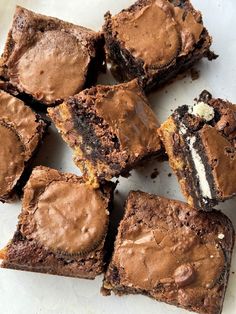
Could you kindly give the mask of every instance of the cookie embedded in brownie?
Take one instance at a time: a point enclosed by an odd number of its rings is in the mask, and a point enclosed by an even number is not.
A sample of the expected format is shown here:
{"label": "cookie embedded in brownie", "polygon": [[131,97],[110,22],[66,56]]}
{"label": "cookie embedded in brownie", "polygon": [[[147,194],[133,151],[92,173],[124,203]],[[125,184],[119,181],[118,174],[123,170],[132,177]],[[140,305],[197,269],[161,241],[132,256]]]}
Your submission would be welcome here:
{"label": "cookie embedded in brownie", "polygon": [[234,229],[229,219],[219,211],[214,210],[210,213],[197,210],[182,202],[165,198],[137,191],[129,194],[126,204],[124,217],[119,227],[113,255],[104,279],[102,291],[106,295],[112,292],[118,295],[141,293],[163,302],[203,314],[212,314],[221,313],[230,269],[231,258],[234,242]]}
{"label": "cookie embedded in brownie", "polygon": [[56,170],[40,166],[34,169],[24,191],[22,206],[22,211],[20,215],[17,230],[13,238],[6,247],[0,251],[1,267],[29,271],[92,279],[103,271],[104,265],[104,245],[109,219],[109,209],[114,187],[109,183],[100,187],[100,189],[95,189],[85,184],[82,178],[68,173],[62,173]]}
{"label": "cookie embedded in brownie", "polygon": [[161,146],[158,134],[158,130],[159,124],[144,95],[136,80],[130,81],[132,82],[111,86],[98,86],[87,89],[69,99],[57,107],[48,109],[49,114],[53,121],[65,140],[74,151],[74,158],[76,165],[78,165],[88,181],[95,186],[101,181],[108,180],[115,176],[126,173],[133,168],[140,162],[160,153]]}
{"label": "cookie embedded in brownie", "polygon": [[197,61],[206,56],[210,60],[216,57],[210,50],[212,40],[203,24],[201,13],[193,8],[189,0],[139,0],[134,4],[112,17],[109,11],[105,16],[105,23],[103,27],[108,58],[112,64],[112,71],[119,80],[129,80],[138,77],[147,91],[166,82],[179,73],[189,68]]}
{"label": "cookie embedded in brownie", "polygon": [[13,24],[9,32],[1,62],[1,76],[7,81],[17,88],[20,93],[24,93],[33,97],[33,99],[46,105],[51,105],[56,104],[69,96],[74,95],[93,82],[99,70],[101,70],[104,59],[104,40],[102,35],[84,27],[75,25],[55,18],[37,14],[24,8],[17,6],[13,20]]}
{"label": "cookie embedded in brownie", "polygon": [[230,198],[236,194],[236,112],[236,106],[229,102],[221,99],[214,99],[208,92],[203,91],[196,103],[191,106],[184,105],[180,107],[161,125],[160,134],[162,140],[169,158],[170,164],[176,174],[184,194],[189,204],[199,208],[209,209],[220,201]]}
{"label": "cookie embedded in brownie", "polygon": [[31,110],[24,102],[1,90],[0,91],[0,167],[0,201],[5,202],[9,201],[15,197],[18,188],[22,180],[23,174],[40,143],[47,127],[47,123]]}

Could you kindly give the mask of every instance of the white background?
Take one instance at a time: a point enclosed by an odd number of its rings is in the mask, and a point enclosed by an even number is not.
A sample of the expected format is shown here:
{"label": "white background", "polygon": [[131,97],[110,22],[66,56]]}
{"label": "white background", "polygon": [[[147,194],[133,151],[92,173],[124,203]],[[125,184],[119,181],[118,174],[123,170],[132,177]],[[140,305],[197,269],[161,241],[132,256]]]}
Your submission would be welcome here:
{"label": "white background", "polygon": [[[101,296],[99,292],[102,279],[102,275],[93,281],[0,269],[0,314],[7,314],[86,314],[116,314],[120,313],[129,314],[150,314],[187,313],[186,311],[154,301],[144,296],[106,297]],[[184,104],[191,104],[193,99],[204,89],[208,90],[216,97],[225,98],[236,103],[236,2],[232,0],[191,0],[195,7],[202,11],[205,24],[214,39],[213,49],[219,56],[218,60],[210,62],[206,60],[200,62],[195,68],[200,71],[200,79],[192,81],[190,75],[167,86],[149,96],[150,102],[160,121],[164,121],[175,107]],[[104,13],[109,10],[114,13],[130,5],[134,1],[124,0],[54,0],[17,0],[0,0],[0,50],[2,51],[16,3],[37,12],[58,17],[97,30],[101,29]],[[167,163],[152,162],[132,172],[132,176],[127,179],[121,178],[118,187],[119,193],[115,195],[115,208],[117,215],[121,216],[123,203],[130,189],[139,189],[171,198],[183,200],[178,185],[174,176],[167,176],[171,171]],[[73,172],[79,174],[78,170],[73,164],[70,151],[62,141],[55,130],[51,129],[35,163],[53,167],[60,170]],[[0,204],[0,246],[3,247],[13,235],[20,207],[20,202],[12,204]],[[223,311],[224,314],[236,314],[236,284],[235,263],[236,259],[234,255]],[[236,200],[234,199],[219,206],[232,220],[236,227]],[[99,82],[111,84],[115,81],[108,74],[100,76]],[[160,173],[156,179],[151,179],[150,175],[157,166]]]}

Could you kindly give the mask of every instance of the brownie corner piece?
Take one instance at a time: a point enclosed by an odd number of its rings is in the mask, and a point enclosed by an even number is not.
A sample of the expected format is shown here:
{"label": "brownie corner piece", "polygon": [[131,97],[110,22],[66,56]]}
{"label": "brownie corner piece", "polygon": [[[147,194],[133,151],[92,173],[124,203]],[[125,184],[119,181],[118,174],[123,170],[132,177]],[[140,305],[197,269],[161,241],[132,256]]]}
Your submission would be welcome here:
{"label": "brownie corner piece", "polygon": [[75,277],[93,279],[104,271],[104,244],[109,221],[109,213],[113,191],[113,185],[108,183],[102,186],[98,189],[94,189],[83,182],[82,178],[72,174],[60,172],[50,168],[39,166],[34,169],[24,189],[24,194],[22,202],[22,209],[19,219],[17,229],[13,238],[5,248],[0,251],[1,263],[1,267],[6,268]]}
{"label": "brownie corner piece", "polygon": [[219,211],[215,210],[211,213],[198,211],[183,202],[172,200],[138,191],[130,192],[126,202],[125,213],[124,217],[120,224],[112,258],[105,274],[102,291],[104,295],[108,295],[112,292],[119,295],[140,293],[166,303],[203,314],[221,314],[229,274],[235,234],[231,221]]}
{"label": "brownie corner piece", "polygon": [[200,209],[211,210],[211,208],[219,202],[230,198],[236,195],[236,152],[235,148],[236,138],[236,105],[224,100],[217,98],[213,98],[209,92],[203,91],[197,100],[191,105],[182,105],[160,126],[159,133],[169,158],[170,164],[176,174],[183,192],[189,204]]}
{"label": "brownie corner piece", "polygon": [[113,72],[120,81],[125,80],[130,80],[137,77],[142,81],[146,91],[161,85],[182,71],[186,70],[203,57],[208,57],[210,60],[216,57],[210,50],[212,40],[203,24],[201,13],[193,8],[189,0],[184,0],[179,1],[171,0],[138,0],[128,8],[113,16],[108,12],[105,16],[105,23],[103,27],[107,57],[111,63]]}
{"label": "brownie corner piece", "polygon": [[140,162],[160,153],[161,147],[158,131],[159,124],[144,95],[137,81],[137,79],[129,82],[112,86],[104,86],[100,85],[83,91],[56,107],[48,109],[49,114],[64,139],[74,151],[75,164],[79,166],[85,177],[90,183],[95,185],[105,180],[109,181],[112,177],[125,174],[135,167]]}
{"label": "brownie corner piece", "polygon": [[0,154],[0,201],[7,202],[15,198],[22,181],[26,169],[29,165],[31,160],[34,156],[41,142],[46,130],[48,123],[41,118],[36,114],[22,101],[8,93],[0,89],[0,147],[1,145]]}
{"label": "brownie corner piece", "polygon": [[1,65],[0,76],[6,81],[16,88],[20,94],[31,97],[38,102],[45,105],[53,105],[57,104],[69,96],[76,94],[86,86],[90,86],[95,80],[98,72],[102,69],[105,57],[104,48],[104,39],[101,32],[97,33],[89,29],[51,17],[38,14],[17,5],[12,26],[9,32],[1,60]]}

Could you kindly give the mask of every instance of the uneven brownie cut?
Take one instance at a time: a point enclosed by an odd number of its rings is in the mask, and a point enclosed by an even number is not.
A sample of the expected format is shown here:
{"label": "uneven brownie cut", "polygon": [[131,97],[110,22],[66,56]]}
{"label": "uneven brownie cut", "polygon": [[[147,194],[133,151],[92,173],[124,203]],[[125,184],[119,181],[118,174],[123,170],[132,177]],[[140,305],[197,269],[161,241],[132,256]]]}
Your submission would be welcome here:
{"label": "uneven brownie cut", "polygon": [[42,119],[36,114],[22,101],[9,94],[4,91],[0,90],[0,201],[5,202],[9,201],[15,197],[18,188],[22,180],[23,175],[28,165],[29,167],[29,162],[35,153],[41,141],[46,129],[48,123]]}
{"label": "uneven brownie cut", "polygon": [[65,98],[75,94],[91,83],[95,81],[98,71],[102,69],[102,65],[104,61],[104,40],[102,35],[84,27],[75,25],[55,18],[37,14],[24,8],[17,6],[13,20],[13,24],[10,30],[2,57],[0,75],[21,93],[32,96],[34,100],[38,101],[46,105],[52,105],[62,101]]}
{"label": "uneven brownie cut", "polygon": [[189,0],[138,0],[136,3],[112,17],[109,11],[105,16],[105,24],[103,28],[105,39],[107,55],[112,64],[112,71],[119,80],[129,80],[138,77],[147,91],[164,83],[184,70],[188,69],[197,61],[206,56],[210,60],[217,57],[209,49],[212,41],[206,29],[203,25],[201,13],[193,8]]}
{"label": "uneven brownie cut", "polygon": [[105,276],[102,290],[104,294],[114,293],[120,295],[132,293],[140,293],[161,301],[192,311],[204,314],[221,314],[229,273],[234,240],[234,230],[231,222],[225,215],[218,211],[214,210],[210,213],[199,211],[182,202],[168,199],[138,191],[129,194],[126,204],[124,219],[120,223],[113,256]]}
{"label": "uneven brownie cut", "polygon": [[227,101],[220,99],[214,99],[208,92],[204,91],[193,106],[184,105],[178,108],[162,125],[159,132],[169,158],[170,164],[175,172],[188,203],[193,206],[200,208],[209,209],[220,201],[230,198],[236,194],[236,106]]}
{"label": "uneven brownie cut", "polygon": [[128,83],[111,86],[97,86],[83,91],[77,95],[70,98],[58,107],[48,109],[49,114],[65,140],[74,151],[74,158],[75,162],[84,174],[86,180],[96,187],[100,181],[109,180],[114,176],[126,173],[143,160],[160,153],[161,146],[158,134],[158,130],[159,124],[144,95],[136,80],[134,80]]}
{"label": "uneven brownie cut", "polygon": [[56,170],[40,166],[35,168],[24,190],[22,209],[19,219],[17,230],[13,238],[6,247],[0,251],[1,267],[29,271],[92,279],[103,271],[104,265],[104,245],[109,219],[109,208],[114,186],[108,183],[99,189],[95,189],[85,184],[82,178],[68,173],[61,173]]}

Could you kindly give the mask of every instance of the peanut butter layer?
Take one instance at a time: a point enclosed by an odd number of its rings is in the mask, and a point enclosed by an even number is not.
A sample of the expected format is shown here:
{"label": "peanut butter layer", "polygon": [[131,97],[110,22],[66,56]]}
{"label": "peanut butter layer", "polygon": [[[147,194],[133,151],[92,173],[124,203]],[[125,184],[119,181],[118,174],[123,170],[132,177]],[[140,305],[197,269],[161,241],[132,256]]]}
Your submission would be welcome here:
{"label": "peanut butter layer", "polygon": [[120,224],[112,258],[104,279],[103,288],[104,293],[108,294],[112,291],[116,294],[140,293],[150,296],[156,300],[161,301],[203,314],[216,313],[221,313],[230,267],[232,251],[234,244],[234,229],[229,219],[219,211],[212,211],[211,213],[201,212],[180,201],[171,200],[139,191],[131,191],[126,202],[125,213],[124,217]]}
{"label": "peanut butter layer", "polygon": [[64,175],[54,170],[46,168],[36,168],[33,173],[26,187],[23,203],[24,203],[23,212],[21,216],[21,232],[29,240],[35,240],[38,244],[43,246],[47,250],[64,254],[77,255],[88,253],[98,247],[104,239],[106,233],[108,221],[108,204],[101,192],[83,183],[81,178],[71,175]]}
{"label": "peanut butter layer", "polygon": [[[49,105],[61,100],[82,90],[85,85],[91,60],[97,57],[97,44],[101,48],[101,35],[83,27],[62,21],[58,19],[34,13],[24,8],[17,6],[14,17],[12,27],[9,33],[3,56],[2,66],[5,74],[5,78],[21,92],[25,92],[44,104]],[[103,57],[99,56],[100,60]]]}
{"label": "peanut butter layer", "polygon": [[37,118],[33,111],[20,100],[3,91],[0,90],[0,142],[1,146],[0,155],[0,200],[7,201],[14,189],[24,170],[26,162],[31,158],[41,139],[46,124],[41,120]]}
{"label": "peanut butter layer", "polygon": [[117,38],[121,41],[126,49],[136,58],[141,59],[146,67],[160,68],[170,63],[178,56],[182,56],[187,54],[194,49],[194,45],[199,41],[203,28],[199,14],[194,14],[190,11],[186,12],[183,8],[176,7],[168,1],[164,0],[152,0],[150,1],[146,1],[146,5],[139,10],[126,10],[117,15],[112,18],[112,30]]}

